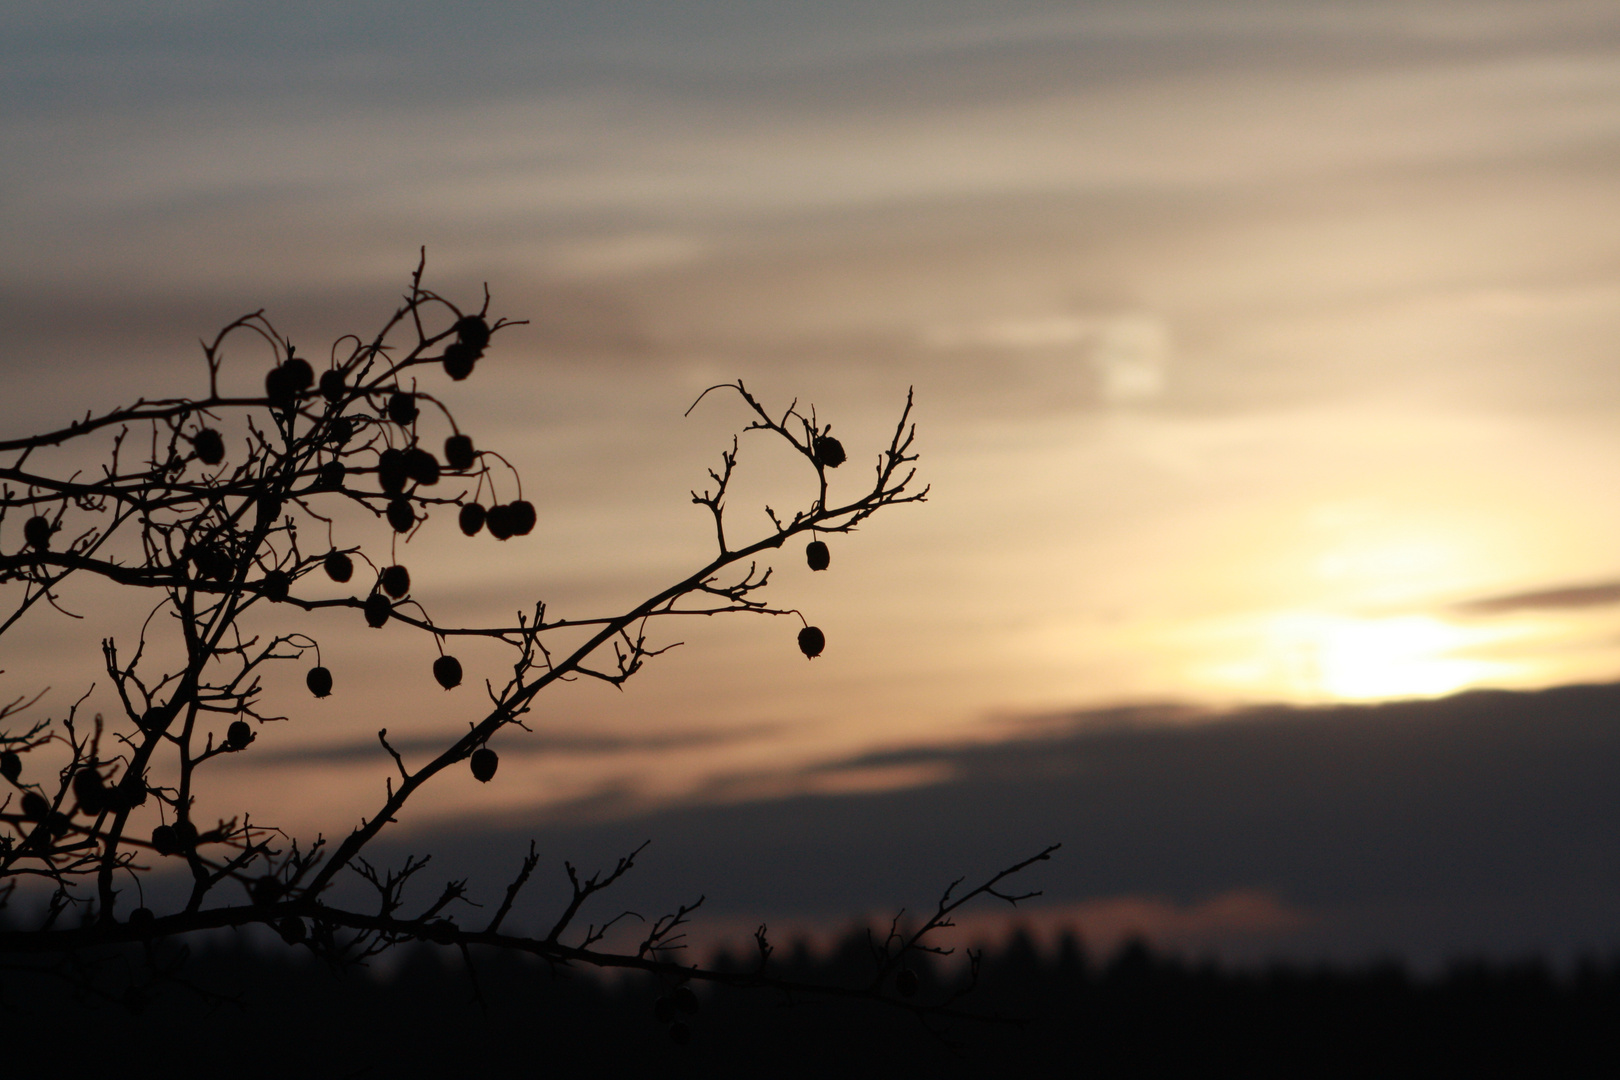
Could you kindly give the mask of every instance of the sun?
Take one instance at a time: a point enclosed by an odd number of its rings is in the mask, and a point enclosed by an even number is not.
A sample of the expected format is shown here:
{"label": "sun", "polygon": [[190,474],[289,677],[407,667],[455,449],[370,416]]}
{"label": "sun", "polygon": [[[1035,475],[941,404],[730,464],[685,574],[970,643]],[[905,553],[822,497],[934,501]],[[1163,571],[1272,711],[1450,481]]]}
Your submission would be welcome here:
{"label": "sun", "polygon": [[1500,662],[1466,654],[1496,636],[1478,628],[1459,626],[1433,616],[1416,614],[1371,618],[1331,614],[1295,614],[1276,617],[1269,627],[1267,647],[1275,664],[1282,668],[1296,692],[1341,700],[1363,700],[1443,696],[1507,673]]}

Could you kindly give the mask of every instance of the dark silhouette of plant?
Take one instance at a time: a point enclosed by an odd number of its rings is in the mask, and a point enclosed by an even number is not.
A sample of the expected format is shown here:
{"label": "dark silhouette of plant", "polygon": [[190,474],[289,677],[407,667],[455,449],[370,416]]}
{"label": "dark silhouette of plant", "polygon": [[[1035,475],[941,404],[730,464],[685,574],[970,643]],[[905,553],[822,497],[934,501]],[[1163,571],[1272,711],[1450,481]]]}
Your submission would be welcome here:
{"label": "dark silhouette of plant", "polygon": [[[537,695],[559,681],[587,677],[619,686],[665,649],[648,638],[653,622],[681,615],[796,615],[764,601],[774,551],[806,534],[811,568],[828,566],[824,535],[847,533],[882,509],[926,498],[915,486],[911,395],[864,491],[847,503],[830,502],[829,471],[846,463],[846,450],[812,411],[770,412],[740,381],[720,387],[742,403],[749,431],[782,441],[802,458],[815,490],[801,509],[777,515],[765,535],[740,541],[728,531],[726,500],[740,449],[736,435],[694,501],[711,515],[716,549],[706,563],[625,611],[586,619],[550,619],[542,602],[513,625],[445,626],[412,597],[409,569],[339,542],[345,522],[368,515],[386,520],[400,543],[427,526],[514,540],[531,532],[538,516],[503,457],[472,442],[439,396],[416,383],[465,380],[509,321],[467,309],[422,287],[419,264],[401,305],[373,338],[343,337],[319,374],[259,311],[235,321],[202,347],[209,377],[206,396],[145,401],[0,445],[13,459],[0,470],[0,583],[10,598],[0,634],[16,633],[25,615],[57,600],[69,575],[93,575],[150,599],[151,611],[132,649],[105,638],[102,660],[123,712],[85,723],[76,704],[60,721],[28,718],[39,697],[19,697],[0,709],[4,798],[0,803],[0,909],[24,881],[42,884],[50,898],[36,924],[1,932],[0,954],[59,957],[70,976],[88,951],[258,923],[335,963],[356,963],[408,941],[500,948],[566,965],[637,969],[666,977],[883,998],[917,1011],[952,1011],[955,996],[923,1000],[907,967],[964,900],[985,894],[1017,901],[1001,882],[1052,850],[1015,865],[955,901],[949,891],[923,926],[875,946],[876,976],[858,985],[811,987],[773,972],[763,926],[752,968],[707,969],[681,962],[682,929],[702,898],[651,921],[634,949],[609,949],[603,938],[619,918],[578,928],[582,907],[633,869],[640,848],[588,878],[565,862],[573,896],[544,936],[507,934],[502,925],[541,858],[532,845],[490,919],[469,927],[451,917],[466,883],[449,882],[430,903],[412,904],[406,889],[429,863],[424,857],[387,869],[366,860],[369,846],[429,780],[464,760],[480,782],[497,780],[496,736],[521,722]],[[296,839],[247,818],[197,821],[196,792],[217,757],[251,752],[263,713],[260,676],[266,665],[313,656],[305,684],[316,699],[333,694],[334,680],[308,633],[256,633],[254,623],[274,609],[277,617],[351,608],[354,627],[404,624],[434,638],[440,653],[432,674],[446,690],[462,683],[462,666],[447,647],[470,635],[510,646],[512,672],[432,759],[412,769],[380,730],[377,739],[396,769],[373,812],[334,844]],[[219,390],[225,346],[246,334],[273,353],[261,396],[228,397]],[[128,883],[176,861],[190,873],[190,895],[172,911],[130,905]],[[92,450],[107,440],[100,473],[59,475],[31,463],[62,446]],[[340,902],[332,888],[340,874],[358,876],[375,895],[368,909]],[[310,599],[310,575],[357,586],[349,597]],[[824,633],[806,623],[797,644],[812,659],[826,647]],[[669,997],[671,1037],[682,1039],[684,995]],[[167,968],[128,981],[133,1006]],[[429,427],[449,429],[441,448],[428,443]]]}

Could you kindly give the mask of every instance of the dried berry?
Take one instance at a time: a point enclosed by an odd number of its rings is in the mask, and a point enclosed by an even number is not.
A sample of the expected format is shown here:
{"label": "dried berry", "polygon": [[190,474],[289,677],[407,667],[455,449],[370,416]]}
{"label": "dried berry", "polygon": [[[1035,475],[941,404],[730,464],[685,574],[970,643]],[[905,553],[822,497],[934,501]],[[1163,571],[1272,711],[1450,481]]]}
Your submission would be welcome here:
{"label": "dried berry", "polygon": [[845,451],[838,439],[828,436],[823,436],[815,440],[814,451],[814,459],[817,465],[827,468],[835,468],[841,465],[846,459]]}
{"label": "dried berry", "polygon": [[696,993],[688,986],[679,986],[670,997],[676,1009],[683,1013],[690,1014],[695,1014],[699,1011],[700,1003]]}
{"label": "dried berry", "polygon": [[442,687],[447,690],[454,688],[461,683],[463,676],[462,668],[459,662],[454,656],[444,655],[435,660],[433,667],[433,673],[435,678]]}
{"label": "dried berry", "polygon": [[438,483],[440,478],[440,466],[438,461],[429,451],[416,447],[407,452],[405,458],[406,475],[420,485],[430,486]]}
{"label": "dried berry", "polygon": [[67,814],[59,812],[52,812],[46,822],[46,826],[53,837],[60,838],[68,834],[72,829],[72,822]]}
{"label": "dried berry", "polygon": [[378,468],[378,478],[381,489],[388,494],[398,494],[402,492],[409,477],[405,453],[397,449],[391,448],[385,450],[379,455]]}
{"label": "dried berry", "polygon": [[823,632],[817,627],[806,627],[798,633],[798,646],[807,658],[813,659],[821,654],[825,646],[825,640]]}
{"label": "dried berry", "polygon": [[909,998],[915,996],[919,988],[919,978],[916,972],[910,969],[904,969],[896,974],[895,985],[897,993],[902,997]]}
{"label": "dried berry", "polygon": [[74,775],[72,787],[79,806],[84,813],[93,817],[99,815],[106,807],[106,787],[100,775],[93,769],[83,769]]}
{"label": "dried berry", "polygon": [[830,552],[826,544],[818,539],[807,544],[806,557],[809,568],[813,571],[822,571],[827,569],[830,563]]}
{"label": "dried berry", "polygon": [[506,540],[515,533],[512,509],[505,504],[492,506],[487,512],[485,518],[485,523],[491,535],[498,540]]}
{"label": "dried berry", "polygon": [[367,597],[364,605],[365,617],[368,625],[374,628],[381,628],[388,620],[392,609],[392,605],[388,597],[380,592],[374,592]]}
{"label": "dried berry", "polygon": [[253,741],[255,737],[251,727],[248,723],[242,720],[232,721],[228,728],[224,746],[229,750],[236,751],[243,749]]}
{"label": "dried berry", "polygon": [[139,724],[144,730],[153,731],[161,730],[165,727],[172,715],[171,710],[165,706],[154,706],[147,709],[140,719]]}
{"label": "dried berry", "polygon": [[133,809],[144,805],[148,800],[148,789],[143,778],[127,773],[116,788],[109,792],[109,807],[112,809],[113,795],[116,794],[117,809]]}
{"label": "dried berry", "polygon": [[484,526],[486,518],[486,510],[478,503],[468,503],[461,507],[458,517],[460,529],[466,536],[472,536],[479,532]]}
{"label": "dried berry", "polygon": [[225,449],[222,437],[218,431],[210,428],[202,428],[192,438],[193,450],[199,460],[208,466],[217,465],[223,460]]}
{"label": "dried berry", "polygon": [[316,698],[324,698],[330,695],[333,687],[333,679],[329,669],[323,666],[317,666],[310,669],[306,676],[306,686]]}
{"label": "dried berry", "polygon": [[310,364],[301,357],[291,356],[282,366],[286,372],[288,380],[296,392],[301,392],[310,388],[314,382],[314,373]]}
{"label": "dried berry", "polygon": [[474,777],[481,782],[489,782],[495,774],[498,766],[498,757],[495,752],[487,747],[483,747],[473,752],[471,756],[470,765]]}
{"label": "dried berry", "polygon": [[180,850],[189,850],[196,847],[200,839],[198,831],[193,823],[188,820],[175,822],[174,830]]}
{"label": "dried berry", "polygon": [[286,945],[298,945],[305,941],[307,936],[307,930],[303,921],[295,917],[289,917],[278,921],[276,928]]}
{"label": "dried berry", "polygon": [[392,393],[387,404],[387,412],[390,420],[401,426],[408,426],[417,419],[419,412],[414,393],[403,391]]}
{"label": "dried berry", "polygon": [[266,397],[272,405],[280,407],[291,404],[296,397],[296,393],[284,368],[278,365],[266,374],[265,385]]}
{"label": "dried berry", "polygon": [[266,396],[274,407],[289,407],[295,403],[299,395],[313,383],[313,372],[308,363],[300,358],[293,358],[269,371],[265,380]]}
{"label": "dried berry", "polygon": [[50,803],[42,796],[36,792],[25,792],[22,797],[20,807],[22,814],[26,819],[37,822],[44,821],[51,812]]}
{"label": "dried berry", "polygon": [[16,782],[20,775],[22,764],[20,756],[14,751],[8,750],[0,753],[0,775],[7,781]]}
{"label": "dried berry", "polygon": [[465,471],[473,466],[475,459],[475,451],[471,438],[463,433],[447,437],[444,448],[445,460],[452,470]]}
{"label": "dried berry", "polygon": [[166,856],[175,854],[181,849],[176,831],[173,827],[166,825],[160,825],[154,829],[151,838],[151,842],[154,849],[158,854]]}
{"label": "dried berry", "polygon": [[332,369],[322,373],[319,383],[320,392],[327,401],[335,403],[342,399],[346,390],[342,370]]}
{"label": "dried berry", "polygon": [[148,930],[155,924],[156,918],[154,914],[150,909],[143,907],[138,907],[131,911],[126,921],[130,927],[140,930]]}
{"label": "dried berry", "polygon": [[490,339],[491,331],[485,319],[477,314],[461,317],[454,325],[453,329],[458,336],[458,343],[465,345],[476,352],[482,352],[487,346]]}
{"label": "dried berry", "polygon": [[415,514],[412,505],[408,499],[402,498],[396,498],[390,501],[386,509],[386,518],[393,529],[398,533],[404,533],[409,531],[415,522]]}
{"label": "dried berry", "polygon": [[353,438],[355,430],[353,421],[349,418],[340,416],[331,421],[328,432],[328,441],[339,446],[345,445]]}
{"label": "dried berry", "polygon": [[410,576],[407,568],[401,565],[396,565],[385,568],[380,576],[380,582],[383,590],[396,600],[402,598],[410,591]]}
{"label": "dried berry", "polygon": [[344,463],[336,460],[322,464],[317,473],[316,484],[321,490],[336,490],[342,487],[346,475],[347,469]]}
{"label": "dried berry", "polygon": [[477,352],[461,342],[455,342],[446,347],[443,357],[443,364],[446,374],[456,381],[464,380],[471,374],[478,356]]}
{"label": "dried berry", "polygon": [[35,516],[30,518],[25,522],[23,531],[25,542],[31,547],[39,551],[44,551],[48,549],[51,536],[54,530],[50,521],[42,516]]}
{"label": "dried berry", "polygon": [[291,580],[289,575],[285,572],[280,570],[273,570],[266,573],[261,586],[264,596],[273,602],[282,602],[288,598]]}
{"label": "dried berry", "polygon": [[354,568],[352,560],[347,554],[335,550],[327,554],[324,560],[325,571],[332,580],[340,583],[349,581],[352,577]]}
{"label": "dried berry", "polygon": [[536,513],[532,503],[520,499],[507,506],[511,517],[512,531],[514,535],[528,535],[533,529],[536,523]]}

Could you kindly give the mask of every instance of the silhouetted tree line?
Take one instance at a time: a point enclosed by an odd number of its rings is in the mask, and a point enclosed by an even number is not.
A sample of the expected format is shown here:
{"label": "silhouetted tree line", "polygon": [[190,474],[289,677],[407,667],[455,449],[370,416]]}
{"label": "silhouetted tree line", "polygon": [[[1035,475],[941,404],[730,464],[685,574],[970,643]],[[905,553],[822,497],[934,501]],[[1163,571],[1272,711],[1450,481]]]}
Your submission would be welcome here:
{"label": "silhouetted tree line", "polygon": [[[1540,963],[1459,965],[1422,979],[1391,963],[1358,968],[1291,967],[1239,970],[1169,958],[1134,942],[1105,958],[1091,958],[1071,936],[1048,956],[1017,935],[984,957],[972,1003],[1017,1023],[952,1022],[898,1011],[880,1001],[752,992],[634,973],[612,983],[508,952],[473,950],[470,964],[452,948],[414,945],[391,972],[319,970],[315,961],[235,943],[203,947],[184,966],[185,977],[224,993],[201,996],[174,982],[137,1005],[46,971],[12,965],[0,973],[0,1020],[7,1063],[100,1062],[116,1075],[216,1076],[225,1062],[230,1076],[543,1076],[563,1068],[575,1075],[838,1077],[856,1068],[896,1076],[1262,1076],[1613,1075],[1620,1066],[1620,957],[1559,973]],[[860,931],[823,956],[798,945],[780,950],[780,974],[803,985],[862,985],[875,971],[869,937]],[[924,994],[948,996],[968,976],[921,959],[911,964]],[[721,954],[708,968],[741,970],[749,961]],[[673,1022],[690,1030],[684,1046],[666,1037]]]}

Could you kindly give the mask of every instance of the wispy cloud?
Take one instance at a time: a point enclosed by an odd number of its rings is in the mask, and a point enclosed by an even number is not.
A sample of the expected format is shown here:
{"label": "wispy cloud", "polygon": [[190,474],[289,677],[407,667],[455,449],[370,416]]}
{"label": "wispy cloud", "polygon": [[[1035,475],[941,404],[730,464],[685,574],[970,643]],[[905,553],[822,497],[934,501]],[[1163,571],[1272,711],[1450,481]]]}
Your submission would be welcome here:
{"label": "wispy cloud", "polygon": [[1511,593],[1466,601],[1453,605],[1452,611],[1465,615],[1495,615],[1535,611],[1589,608],[1620,604],[1620,582],[1599,583]]}

